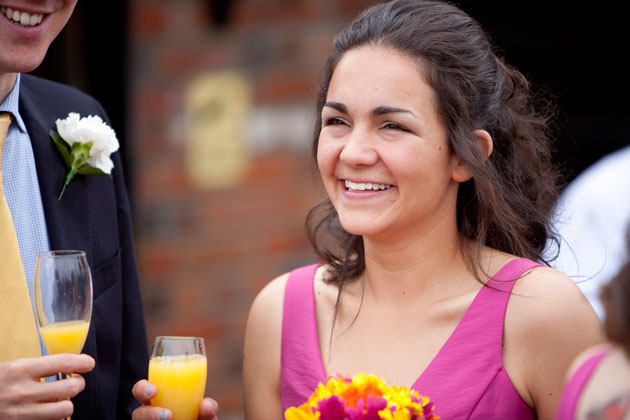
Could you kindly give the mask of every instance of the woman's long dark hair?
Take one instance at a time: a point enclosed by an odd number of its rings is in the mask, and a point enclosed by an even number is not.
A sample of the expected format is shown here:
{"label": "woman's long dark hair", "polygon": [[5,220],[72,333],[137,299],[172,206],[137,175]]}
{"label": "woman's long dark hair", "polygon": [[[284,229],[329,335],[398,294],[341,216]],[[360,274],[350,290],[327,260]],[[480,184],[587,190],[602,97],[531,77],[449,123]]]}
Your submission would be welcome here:
{"label": "woman's long dark hair", "polygon": [[[540,261],[548,238],[556,239],[550,230],[550,216],[559,191],[557,173],[551,162],[548,130],[554,113],[549,101],[538,99],[531,95],[529,83],[521,73],[508,65],[496,54],[485,33],[477,22],[453,5],[441,1],[396,0],[368,8],[335,38],[333,50],[326,64],[317,95],[317,124],[314,131],[313,154],[316,159],[321,120],[321,112],[326,99],[331,77],[339,61],[347,51],[367,44],[391,48],[417,60],[423,68],[427,82],[434,89],[438,113],[446,129],[452,151],[465,162],[472,176],[470,181],[460,184],[457,202],[457,220],[459,232],[473,246],[462,246],[462,252],[471,271],[482,282],[480,259],[483,247],[488,246],[504,252]],[[317,254],[330,268],[328,280],[341,284],[363,273],[365,267],[363,239],[344,230],[330,201],[326,199],[309,212],[306,223],[308,236]],[[487,160],[477,138],[473,133],[477,128],[487,131],[493,139],[493,152]]]}

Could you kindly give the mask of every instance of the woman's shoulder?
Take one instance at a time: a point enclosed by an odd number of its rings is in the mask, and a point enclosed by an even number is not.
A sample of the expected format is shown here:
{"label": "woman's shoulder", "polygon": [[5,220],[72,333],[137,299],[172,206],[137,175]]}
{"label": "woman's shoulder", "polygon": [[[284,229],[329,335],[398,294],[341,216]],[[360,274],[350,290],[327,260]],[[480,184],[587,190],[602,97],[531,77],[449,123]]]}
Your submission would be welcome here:
{"label": "woman's shoulder", "polygon": [[505,322],[506,331],[511,338],[522,339],[528,343],[535,342],[534,337],[547,336],[554,339],[563,331],[572,331],[580,322],[586,331],[599,329],[599,320],[587,299],[571,278],[556,269],[541,265],[536,265],[524,258],[487,248],[484,257],[484,262],[491,273],[499,273],[508,268],[510,272],[517,273],[518,278],[512,289],[507,308]]}
{"label": "woman's shoulder", "polygon": [[271,318],[281,319],[282,313],[282,303],[287,282],[290,275],[290,271],[274,278],[263,287],[258,293],[251,306],[250,313],[250,324],[253,319],[258,318],[268,319]]}
{"label": "woman's shoulder", "polygon": [[576,419],[604,418],[604,413],[615,411],[619,413],[623,412],[627,415],[630,411],[630,360],[625,350],[617,346],[598,346],[581,354],[575,362],[573,368],[577,369],[598,354],[605,353],[594,368],[578,400]]}
{"label": "woman's shoulder", "polygon": [[513,293],[510,299],[510,309],[514,314],[518,315],[515,320],[522,327],[532,326],[541,332],[547,330],[555,330],[562,331],[566,324],[572,325],[577,322],[583,321],[594,327],[599,327],[599,320],[590,304],[579,288],[570,277],[556,269],[544,266],[535,266],[529,270],[518,280],[513,289]]}
{"label": "woman's shoulder", "polygon": [[251,305],[247,321],[246,338],[252,336],[268,345],[273,343],[279,339],[281,333],[279,329],[282,322],[282,302],[284,291],[289,274],[288,273],[277,277],[265,285],[256,296]]}
{"label": "woman's shoulder", "polygon": [[582,367],[590,360],[601,355],[606,355],[613,350],[609,343],[602,343],[589,348],[580,353],[574,360],[571,365],[567,373],[567,380],[575,375],[578,370]]}
{"label": "woman's shoulder", "polygon": [[515,323],[519,331],[529,334],[527,330],[528,325],[538,329],[547,327],[552,329],[559,328],[562,323],[567,322],[571,323],[578,318],[584,317],[593,321],[599,326],[599,320],[587,299],[572,279],[557,269],[538,264],[533,261],[490,248],[486,248],[483,253],[482,262],[487,273],[494,273],[493,277],[505,277],[508,272],[518,277],[512,289],[507,310],[506,324]]}
{"label": "woman's shoulder", "polygon": [[517,281],[511,293],[506,313],[504,336],[504,363],[519,392],[532,406],[536,406],[539,415],[544,417],[553,413],[569,366],[576,356],[584,350],[604,341],[599,319],[588,301],[570,278],[557,270],[542,266],[535,266],[522,275]]}
{"label": "woman's shoulder", "polygon": [[313,282],[313,278],[310,273],[314,273],[316,284],[323,283],[323,279],[325,271],[325,266],[308,265],[282,274],[273,279],[262,288],[254,300],[251,311],[269,315],[271,314],[282,315],[282,303],[284,300],[285,291],[290,277],[294,274],[303,276],[308,274],[308,278],[304,278],[305,281]]}

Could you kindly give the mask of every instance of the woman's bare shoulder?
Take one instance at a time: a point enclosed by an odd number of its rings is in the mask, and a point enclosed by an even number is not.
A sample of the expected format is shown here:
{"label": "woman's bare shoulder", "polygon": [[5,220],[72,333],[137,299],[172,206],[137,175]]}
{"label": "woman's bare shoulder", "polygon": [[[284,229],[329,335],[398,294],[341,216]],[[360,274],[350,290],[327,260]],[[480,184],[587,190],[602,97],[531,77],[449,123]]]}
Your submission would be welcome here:
{"label": "woman's bare shoulder", "polygon": [[277,303],[278,300],[282,300],[286,286],[290,273],[285,273],[273,279],[262,288],[258,294],[254,302],[254,305],[264,305]]}
{"label": "woman's bare shoulder", "polygon": [[[263,377],[272,378],[276,383],[280,366],[281,331],[282,327],[283,296],[289,274],[284,274],[269,282],[258,294],[252,303],[247,322],[244,347],[244,372],[246,378],[259,378]],[[259,369],[255,366],[265,366]]]}
{"label": "woman's bare shoulder", "polygon": [[253,329],[258,330],[271,328],[275,329],[281,324],[284,295],[284,292],[290,273],[285,273],[272,280],[262,288],[255,298],[251,306],[248,321],[248,329]]}
{"label": "woman's bare shoulder", "polygon": [[512,315],[507,319],[518,326],[517,330],[528,335],[532,333],[538,335],[547,333],[556,338],[558,333],[572,331],[579,332],[580,329],[584,334],[589,332],[600,334],[600,324],[599,319],[587,299],[571,278],[556,269],[545,267],[535,267],[523,275],[514,286],[508,309]]}
{"label": "woman's bare shoulder", "polygon": [[571,279],[559,271],[546,267],[535,267],[523,275],[517,282],[510,297],[505,320],[504,361],[513,381],[518,387],[522,396],[537,408],[538,418],[551,418],[567,372],[571,363],[580,352],[603,341],[603,336],[599,319],[586,298]]}
{"label": "woman's bare shoulder", "polygon": [[[244,342],[243,357],[243,379],[245,407],[248,413],[255,413],[257,418],[278,418],[281,414],[280,387],[282,319],[284,292],[289,275],[288,273],[277,277],[268,283],[258,294],[252,304],[248,318]],[[262,417],[263,413],[267,417]]]}
{"label": "woman's bare shoulder", "polygon": [[573,361],[567,373],[566,378],[567,380],[573,376],[584,363],[588,360],[595,356],[603,353],[612,351],[612,347],[610,343],[602,343],[589,348],[580,353]]}
{"label": "woman's bare shoulder", "polygon": [[616,345],[611,345],[608,349],[596,348],[581,355],[582,360],[575,363],[584,363],[584,359],[607,350],[607,355],[596,366],[584,388],[578,401],[576,419],[608,418],[605,413],[625,411],[625,420],[628,413],[628,406],[630,402],[630,360],[625,350]]}
{"label": "woman's bare shoulder", "polygon": [[[250,312],[250,321],[252,317],[260,317],[278,323],[281,321],[282,317],[285,289],[291,272],[287,272],[273,279],[263,287],[256,297],[252,305]],[[315,287],[317,288],[319,285],[326,286],[325,278],[326,270],[324,266],[319,266],[315,273]]]}
{"label": "woman's bare shoulder", "polygon": [[[588,310],[594,313],[588,301],[579,288],[572,279],[565,274],[553,268],[542,266],[537,266],[524,273],[515,285],[513,291],[514,295],[521,298],[525,301],[529,301],[527,305],[535,304],[540,305],[542,310],[549,311],[557,311],[567,308],[557,306],[561,305],[574,306],[581,310]],[[553,301],[558,304],[554,306],[547,305]],[[538,303],[531,301],[535,299]],[[517,303],[521,300],[517,298]]]}

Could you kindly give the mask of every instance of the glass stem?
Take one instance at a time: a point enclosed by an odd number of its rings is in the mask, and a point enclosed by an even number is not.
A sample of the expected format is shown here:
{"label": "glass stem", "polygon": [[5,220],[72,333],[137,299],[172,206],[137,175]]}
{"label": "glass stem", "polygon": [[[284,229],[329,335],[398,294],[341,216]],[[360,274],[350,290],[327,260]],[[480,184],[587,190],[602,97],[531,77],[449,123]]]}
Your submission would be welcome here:
{"label": "glass stem", "polygon": [[[57,379],[59,380],[63,380],[67,378],[68,376],[69,375],[59,372],[57,375]],[[67,420],[71,420],[71,417],[68,417],[64,419]]]}

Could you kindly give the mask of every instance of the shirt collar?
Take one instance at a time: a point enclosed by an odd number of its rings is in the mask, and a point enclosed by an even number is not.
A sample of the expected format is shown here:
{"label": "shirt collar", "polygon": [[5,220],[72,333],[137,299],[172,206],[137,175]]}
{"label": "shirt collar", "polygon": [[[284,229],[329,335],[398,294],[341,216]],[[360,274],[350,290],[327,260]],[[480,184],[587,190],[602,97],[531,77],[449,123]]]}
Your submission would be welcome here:
{"label": "shirt collar", "polygon": [[10,112],[13,116],[15,122],[22,133],[26,133],[26,128],[22,118],[19,112],[19,96],[20,78],[21,76],[18,72],[16,79],[15,85],[5,100],[0,106],[0,111],[5,111]]}

